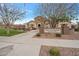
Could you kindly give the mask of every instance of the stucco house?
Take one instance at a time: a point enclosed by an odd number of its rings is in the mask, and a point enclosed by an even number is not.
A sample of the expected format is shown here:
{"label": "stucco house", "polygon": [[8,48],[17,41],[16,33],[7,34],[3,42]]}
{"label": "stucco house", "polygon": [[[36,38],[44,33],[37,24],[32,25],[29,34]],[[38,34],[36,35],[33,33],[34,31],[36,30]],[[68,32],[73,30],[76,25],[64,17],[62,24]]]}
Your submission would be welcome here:
{"label": "stucco house", "polygon": [[[46,29],[51,28],[50,22],[51,21],[47,20],[48,19],[42,16],[38,16],[34,18],[34,20],[29,22],[25,24],[25,28],[33,29],[37,29],[39,26],[39,25]],[[56,28],[62,28],[60,27],[64,24],[68,26],[70,29],[72,25],[71,22],[59,22],[56,26]]]}
{"label": "stucco house", "polygon": [[25,27],[31,29],[36,29],[40,26],[39,25],[45,28],[50,28],[50,24],[48,20],[45,18],[41,16],[38,16],[34,18],[34,20],[29,22],[25,24]]}
{"label": "stucco house", "polygon": [[59,22],[57,25],[58,29],[59,28],[63,27],[61,26],[65,24],[66,25],[67,25],[70,29],[72,25],[71,22]]}

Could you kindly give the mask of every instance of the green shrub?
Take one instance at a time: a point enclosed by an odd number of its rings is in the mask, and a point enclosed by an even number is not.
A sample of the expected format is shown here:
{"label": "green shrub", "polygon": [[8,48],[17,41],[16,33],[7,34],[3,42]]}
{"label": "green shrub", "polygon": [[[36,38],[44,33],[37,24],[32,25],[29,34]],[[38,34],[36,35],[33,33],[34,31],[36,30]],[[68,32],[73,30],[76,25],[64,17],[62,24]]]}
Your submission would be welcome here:
{"label": "green shrub", "polygon": [[60,33],[56,33],[56,37],[61,37],[61,34]]}
{"label": "green shrub", "polygon": [[36,36],[41,36],[40,33],[37,33]]}
{"label": "green shrub", "polygon": [[60,54],[59,50],[56,48],[52,48],[49,50],[49,54],[52,56],[59,56]]}
{"label": "green shrub", "polygon": [[75,31],[79,31],[79,28],[78,28],[76,29],[75,30]]}

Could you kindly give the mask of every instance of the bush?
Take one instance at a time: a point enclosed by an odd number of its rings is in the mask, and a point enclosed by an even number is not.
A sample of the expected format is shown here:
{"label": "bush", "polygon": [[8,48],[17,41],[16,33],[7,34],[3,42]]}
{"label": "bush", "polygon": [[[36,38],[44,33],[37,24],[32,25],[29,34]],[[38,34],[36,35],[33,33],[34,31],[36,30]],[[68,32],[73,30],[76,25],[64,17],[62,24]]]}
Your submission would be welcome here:
{"label": "bush", "polygon": [[37,33],[36,36],[41,36],[40,33]]}
{"label": "bush", "polygon": [[56,48],[52,48],[49,50],[49,54],[52,56],[59,56],[60,54],[59,50]]}
{"label": "bush", "polygon": [[75,29],[75,31],[78,31],[78,29]]}
{"label": "bush", "polygon": [[75,30],[75,31],[79,31],[79,28],[78,28],[76,29]]}
{"label": "bush", "polygon": [[56,37],[61,37],[61,34],[57,33],[56,32]]}

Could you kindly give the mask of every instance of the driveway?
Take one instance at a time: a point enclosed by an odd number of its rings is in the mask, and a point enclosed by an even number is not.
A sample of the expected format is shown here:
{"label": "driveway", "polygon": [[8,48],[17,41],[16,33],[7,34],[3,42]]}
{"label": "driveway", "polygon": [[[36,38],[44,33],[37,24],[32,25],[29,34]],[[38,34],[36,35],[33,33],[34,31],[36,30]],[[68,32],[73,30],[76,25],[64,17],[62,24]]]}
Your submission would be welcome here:
{"label": "driveway", "polygon": [[[10,37],[2,38],[0,38],[0,46],[4,47],[4,46],[8,45],[6,46],[10,45],[14,45],[10,47],[12,47],[14,48],[10,50],[12,51],[10,51],[5,55],[10,56],[38,56],[40,51],[41,45],[47,45],[54,46],[67,47],[79,48],[79,40],[66,40],[60,39],[62,40],[57,39],[59,40],[55,39],[49,40],[50,39],[45,39],[31,38],[39,31],[35,30],[21,34]],[[5,52],[7,51],[6,49]]]}

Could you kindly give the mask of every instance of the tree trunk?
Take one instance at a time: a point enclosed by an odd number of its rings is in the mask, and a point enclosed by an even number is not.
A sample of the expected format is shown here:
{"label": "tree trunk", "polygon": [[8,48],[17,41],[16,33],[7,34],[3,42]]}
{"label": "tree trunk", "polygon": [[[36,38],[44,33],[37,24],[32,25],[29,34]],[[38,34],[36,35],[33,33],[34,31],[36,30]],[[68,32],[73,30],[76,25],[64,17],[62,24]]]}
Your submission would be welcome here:
{"label": "tree trunk", "polygon": [[6,26],[6,34],[9,35],[10,33],[10,25],[8,23]]}
{"label": "tree trunk", "polygon": [[52,22],[51,26],[52,24],[52,28],[56,28],[57,22],[53,21],[55,22]]}

